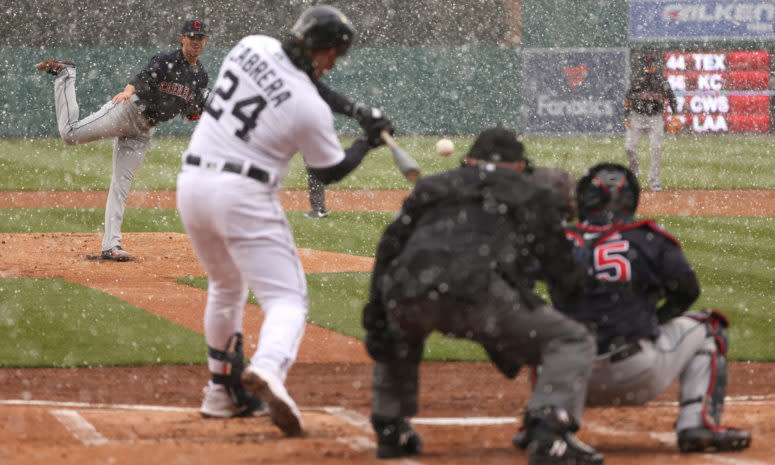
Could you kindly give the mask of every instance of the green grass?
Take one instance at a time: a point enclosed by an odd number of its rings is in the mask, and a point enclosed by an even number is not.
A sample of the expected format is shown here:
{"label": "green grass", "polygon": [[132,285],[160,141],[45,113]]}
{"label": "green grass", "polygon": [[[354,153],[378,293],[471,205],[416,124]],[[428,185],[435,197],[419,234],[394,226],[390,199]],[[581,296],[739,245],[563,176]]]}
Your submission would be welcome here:
{"label": "green grass", "polygon": [[[4,279],[0,281],[0,336],[11,342],[0,349],[0,366],[61,366],[204,362],[202,337],[102,293],[56,280]],[[696,308],[711,307],[725,311],[731,318],[731,358],[735,360],[775,360],[775,341],[771,336],[775,247],[770,239],[775,219],[751,217],[661,217],[657,219],[680,240],[697,271],[703,291]],[[774,137],[764,136],[702,137],[667,137],[664,148],[663,185],[673,188],[775,188]],[[112,144],[104,141],[67,148],[59,139],[0,139],[0,190],[80,190],[107,189],[110,176]],[[288,211],[298,247],[373,257],[378,239],[394,213],[334,212],[327,221],[309,221],[299,212]],[[360,316],[370,273],[336,273],[308,276],[311,302],[310,322],[356,337],[363,337]],[[589,165],[602,160],[624,161],[622,138],[530,138],[525,139],[527,151],[534,164],[562,165],[578,176]],[[103,208],[46,209],[10,209],[0,209],[0,233],[54,232],[102,233]],[[185,138],[157,138],[134,182],[133,189],[174,189]],[[370,154],[360,168],[333,188],[406,188],[411,187],[398,172],[387,149],[381,148]],[[425,175],[455,167],[473,140],[469,137],[453,137],[457,148],[455,155],[444,159],[433,152],[437,137],[397,138],[418,160]],[[129,209],[126,214],[124,232],[184,232],[176,209]],[[478,345],[434,335],[428,341],[425,356],[432,360],[473,360],[486,358]],[[284,187],[306,189],[306,177],[300,157],[294,158]],[[647,147],[641,146],[643,170],[648,168]],[[197,278],[200,287],[206,278]]]}
{"label": "green grass", "polygon": [[155,364],[191,364],[205,362],[206,347],[203,336],[99,291],[57,279],[0,279],[0,339],[4,341],[0,346],[0,367],[60,367],[122,365],[129,366]]}
{"label": "green grass", "polygon": [[[0,209],[0,233],[59,232],[90,233],[103,233],[104,208],[40,208],[38,209]],[[185,232],[176,209],[143,208],[127,208],[124,219],[123,232]]]}
{"label": "green grass", "polygon": [[[734,360],[775,360],[775,343],[769,330],[774,325],[771,310],[775,285],[775,245],[768,241],[775,226],[775,218],[743,217],[689,217],[666,216],[655,218],[679,239],[688,258],[695,268],[702,288],[702,294],[693,309],[710,307],[722,310],[730,317],[732,324],[730,330],[730,358]],[[309,321],[313,323],[353,337],[363,338],[363,331],[360,325],[361,310],[367,296],[369,273],[335,273],[308,276],[311,305]],[[429,340],[426,349],[426,358],[433,360],[486,360],[484,353],[478,345],[465,341],[449,340],[435,333]],[[206,289],[206,278],[184,282]],[[330,251],[347,253],[331,243]],[[543,287],[539,287],[539,293],[546,297]],[[377,241],[379,233],[375,231],[373,240]],[[299,222],[297,226],[307,226],[307,222]]]}
{"label": "green grass", "polygon": [[[307,278],[310,303],[308,322],[362,340],[366,331],[361,327],[362,309],[367,299],[371,273],[364,272],[343,272],[341,273],[308,274]],[[450,339],[434,332],[426,343],[424,356],[426,360],[454,360],[458,361],[487,360],[486,354],[480,345],[470,341]],[[186,277],[178,279],[178,282],[202,289],[207,289],[207,279],[203,277]],[[260,304],[251,292],[248,299],[249,304]]]}
{"label": "green grass", "polygon": [[[775,137],[769,136],[667,136],[663,148],[662,185],[671,188],[736,189],[775,188]],[[99,141],[76,146],[66,146],[57,138],[33,139],[12,138],[0,140],[0,190],[103,190],[109,187],[112,151],[111,141]],[[535,165],[563,165],[577,177],[590,165],[602,161],[625,162],[622,137],[524,137],[527,154]],[[159,137],[155,140],[135,178],[132,189],[174,189],[181,156],[187,145],[187,138]],[[412,187],[399,173],[388,150],[383,147],[369,153],[361,166],[346,178],[329,188],[380,189],[406,189]],[[400,137],[396,139],[418,162],[424,174],[432,174],[457,166],[473,141],[473,137],[451,137],[456,146],[455,154],[445,158],[437,156],[434,149],[438,136]],[[283,187],[302,190],[308,186],[301,156],[295,156]],[[648,145],[644,140],[640,148],[642,169],[644,174],[649,166]],[[342,138],[343,146],[348,147],[352,138]]]}
{"label": "green grass", "polygon": [[775,227],[775,218],[740,217],[661,217],[661,224],[679,238],[690,261],[695,268],[703,291],[694,308],[719,308],[731,318],[730,341],[732,358],[740,360],[775,360],[775,340],[772,336],[773,320],[772,308],[775,295],[775,245],[771,240],[772,232]]}
{"label": "green grass", "polygon": [[[332,212],[330,218],[323,221],[312,221],[304,217],[304,211],[287,211],[286,215],[294,231],[295,239],[297,247],[338,252],[364,256],[373,256],[380,234],[395,215],[391,212]],[[41,209],[0,209],[0,233],[49,233],[58,232],[97,233],[102,234],[103,230],[104,208],[43,208]],[[123,226],[123,233],[142,232],[185,232],[176,209],[140,208],[127,208]]]}

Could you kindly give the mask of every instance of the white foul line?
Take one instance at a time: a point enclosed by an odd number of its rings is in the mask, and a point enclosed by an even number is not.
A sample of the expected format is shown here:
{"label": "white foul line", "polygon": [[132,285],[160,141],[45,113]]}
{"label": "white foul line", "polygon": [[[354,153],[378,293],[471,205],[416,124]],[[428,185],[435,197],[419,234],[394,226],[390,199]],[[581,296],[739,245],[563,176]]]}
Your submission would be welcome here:
{"label": "white foul line", "polygon": [[719,464],[738,465],[768,465],[768,463],[758,461],[754,460],[742,459],[729,457],[725,457],[719,454],[704,454],[705,458],[707,458],[710,462],[714,462]]}
{"label": "white foul line", "polygon": [[144,405],[122,404],[89,403],[81,402],[36,401],[31,400],[0,400],[0,405],[35,406],[65,407],[74,408],[107,409],[117,409],[124,410],[145,411],[178,412],[199,412],[196,408],[175,407]]}
{"label": "white foul line", "polygon": [[486,426],[512,424],[520,423],[520,420],[514,417],[453,417],[449,418],[441,417],[435,417],[433,418],[412,418],[410,423],[415,424],[442,426]]}
{"label": "white foul line", "polygon": [[76,411],[67,409],[51,410],[51,415],[55,417],[73,436],[87,446],[102,445],[109,442],[106,438],[99,433],[93,425],[86,420]]}

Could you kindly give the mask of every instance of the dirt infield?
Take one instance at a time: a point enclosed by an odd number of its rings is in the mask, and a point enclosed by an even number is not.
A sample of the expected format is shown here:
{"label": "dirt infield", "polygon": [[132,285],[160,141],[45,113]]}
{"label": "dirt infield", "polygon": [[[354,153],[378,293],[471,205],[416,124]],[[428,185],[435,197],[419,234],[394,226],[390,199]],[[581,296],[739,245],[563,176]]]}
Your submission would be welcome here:
{"label": "dirt infield", "polygon": [[[301,406],[307,434],[304,438],[285,439],[267,418],[204,421],[197,413],[202,388],[208,377],[206,366],[58,369],[0,369],[0,464],[240,464],[244,463],[329,464],[375,463],[373,437],[368,422],[372,366],[359,341],[309,324],[295,365],[288,378],[288,390]],[[31,234],[0,234],[0,277],[54,277],[96,288],[200,333],[206,292],[174,283],[177,277],[204,274],[183,233],[126,233],[123,243],[138,259],[124,264],[84,259],[99,250],[99,234]],[[421,409],[414,423],[426,442],[423,456],[393,462],[414,465],[527,463],[526,454],[511,447],[509,438],[517,430],[529,390],[524,374],[510,382],[487,363],[423,363],[421,370]],[[672,426],[677,410],[675,385],[648,405],[635,408],[587,408],[581,437],[606,455],[606,465],[677,464],[763,465],[771,463],[775,454],[775,375],[773,364],[732,362],[725,422],[754,431],[753,447],[741,453],[682,455],[677,452]],[[775,195],[770,191],[690,192],[644,192],[640,214],[742,214],[775,216]],[[0,192],[0,208],[28,207],[103,207],[106,193]],[[330,210],[397,210],[406,191],[353,192],[326,191]],[[299,250],[307,273],[371,270],[373,259],[303,249]],[[131,192],[128,206],[174,208],[174,192]],[[249,305],[245,320],[247,354],[253,351],[261,320],[259,308]],[[304,210],[309,206],[306,191],[290,191],[283,193],[286,209]],[[335,212],[327,221],[337,221]]]}

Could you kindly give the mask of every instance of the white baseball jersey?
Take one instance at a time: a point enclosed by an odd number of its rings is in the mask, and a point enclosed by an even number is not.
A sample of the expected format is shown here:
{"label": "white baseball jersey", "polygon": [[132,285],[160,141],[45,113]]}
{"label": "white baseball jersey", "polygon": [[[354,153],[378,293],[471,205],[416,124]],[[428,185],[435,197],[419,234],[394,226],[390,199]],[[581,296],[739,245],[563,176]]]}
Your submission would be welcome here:
{"label": "white baseball jersey", "polygon": [[226,56],[212,91],[211,100],[192,136],[187,153],[208,157],[213,156],[239,162],[247,161],[269,173],[273,184],[278,186],[287,173],[289,161],[295,153],[301,151],[308,167],[323,168],[335,165],[344,159],[344,152],[335,133],[333,115],[328,105],[323,101],[308,75],[293,65],[283,51],[279,41],[268,36],[254,35],[243,38]]}
{"label": "white baseball jersey", "polygon": [[[324,168],[339,164],[345,156],[335,131],[332,112],[320,96],[310,77],[290,62],[279,41],[269,37],[255,35],[243,38],[225,57],[204,113],[192,136],[177,183],[177,203],[182,221],[194,249],[208,276],[208,295],[204,319],[205,339],[209,347],[224,351],[231,335],[242,330],[244,305],[249,289],[254,292],[265,315],[257,348],[250,363],[284,381],[295,359],[305,328],[308,300],[305,276],[295,245],[291,228],[286,218],[277,192],[287,172],[290,159],[301,150],[309,167]],[[223,360],[207,357],[211,373],[225,373]],[[257,169],[261,176],[251,176]]]}

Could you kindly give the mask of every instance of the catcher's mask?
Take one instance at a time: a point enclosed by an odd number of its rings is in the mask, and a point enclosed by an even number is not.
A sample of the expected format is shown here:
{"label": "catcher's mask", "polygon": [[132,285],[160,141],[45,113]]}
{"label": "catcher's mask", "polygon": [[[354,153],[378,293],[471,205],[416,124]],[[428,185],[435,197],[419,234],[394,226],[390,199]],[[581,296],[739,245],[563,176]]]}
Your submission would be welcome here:
{"label": "catcher's mask", "polygon": [[640,188],[636,177],[625,165],[608,162],[603,162],[590,167],[584,175],[578,180],[577,189],[578,215],[581,222],[593,216],[599,216],[603,222],[610,223],[630,217],[634,214],[639,200]]}
{"label": "catcher's mask", "polygon": [[336,8],[326,5],[317,5],[309,8],[303,12],[291,29],[291,36],[312,50],[335,47],[339,56],[346,55],[354,36],[354,30],[348,18]]}

